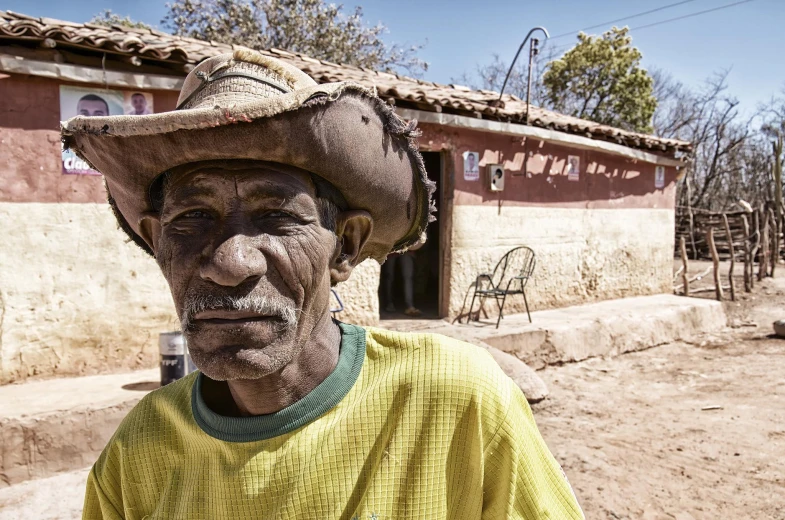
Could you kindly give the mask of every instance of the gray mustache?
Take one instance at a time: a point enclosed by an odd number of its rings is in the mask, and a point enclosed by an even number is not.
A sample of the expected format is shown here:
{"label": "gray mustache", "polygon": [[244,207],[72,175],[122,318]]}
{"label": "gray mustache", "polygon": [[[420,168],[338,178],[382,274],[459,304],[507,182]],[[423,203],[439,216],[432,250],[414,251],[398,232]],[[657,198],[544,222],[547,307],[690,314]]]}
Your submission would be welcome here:
{"label": "gray mustache", "polygon": [[298,315],[296,307],[290,302],[280,299],[254,295],[248,295],[240,297],[205,295],[196,295],[187,297],[182,310],[181,325],[183,333],[189,331],[193,324],[194,316],[199,313],[210,310],[222,310],[250,312],[277,317],[282,320],[284,330],[295,328],[298,322]]}

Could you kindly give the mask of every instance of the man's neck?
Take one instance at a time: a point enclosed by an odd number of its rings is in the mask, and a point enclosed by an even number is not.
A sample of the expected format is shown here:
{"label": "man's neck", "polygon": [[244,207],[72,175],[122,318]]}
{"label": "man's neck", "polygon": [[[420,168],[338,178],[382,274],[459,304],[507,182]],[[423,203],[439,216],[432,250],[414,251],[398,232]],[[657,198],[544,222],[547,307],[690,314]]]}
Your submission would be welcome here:
{"label": "man's neck", "polygon": [[304,339],[305,344],[295,358],[281,370],[259,379],[218,382],[206,379],[203,388],[203,397],[210,408],[221,415],[238,416],[254,416],[275,413],[293,404],[304,397],[320,384],[336,367],[340,351],[341,331],[328,314],[312,329],[310,336]]}

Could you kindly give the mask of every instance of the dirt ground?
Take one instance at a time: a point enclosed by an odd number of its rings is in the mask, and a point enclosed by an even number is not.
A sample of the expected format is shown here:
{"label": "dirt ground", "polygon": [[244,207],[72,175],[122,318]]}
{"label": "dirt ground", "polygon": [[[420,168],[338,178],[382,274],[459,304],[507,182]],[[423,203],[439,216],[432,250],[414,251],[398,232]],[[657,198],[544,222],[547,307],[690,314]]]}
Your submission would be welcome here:
{"label": "dirt ground", "polygon": [[[742,280],[738,277],[738,302],[725,302],[731,328],[689,343],[670,344],[609,359],[593,359],[580,363],[548,368],[539,372],[552,391],[549,398],[533,407],[540,430],[571,481],[588,519],[734,519],[785,520],[785,340],[771,337],[773,320],[785,318],[785,266],[781,265],[776,277],[759,283],[752,294],[744,294]],[[0,520],[79,518],[87,469],[0,489]],[[700,274],[708,264],[694,263],[689,273]],[[710,274],[692,287],[709,286]],[[714,297],[708,291],[702,297]]]}
{"label": "dirt ground", "polygon": [[[549,368],[539,372],[552,392],[549,398],[533,408],[540,430],[570,479],[588,519],[748,519],[785,520],[785,340],[771,337],[773,320],[785,318],[785,266],[780,266],[776,276],[757,285],[752,294],[745,294],[741,277],[738,281],[738,302],[725,302],[731,329],[688,343],[675,343],[609,359],[592,359],[585,362]],[[697,265],[689,272],[702,273],[703,267]],[[707,286],[710,276],[694,285]],[[714,293],[700,293],[711,298]]]}

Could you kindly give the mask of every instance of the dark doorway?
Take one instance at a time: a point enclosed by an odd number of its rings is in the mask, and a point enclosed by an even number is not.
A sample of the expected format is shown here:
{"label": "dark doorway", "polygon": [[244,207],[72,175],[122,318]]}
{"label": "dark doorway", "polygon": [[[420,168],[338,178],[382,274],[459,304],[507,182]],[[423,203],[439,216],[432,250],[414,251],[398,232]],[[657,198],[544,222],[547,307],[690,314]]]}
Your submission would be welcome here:
{"label": "dark doorway", "polygon": [[[382,266],[379,291],[380,315],[381,319],[411,318],[415,317],[435,319],[439,317],[439,304],[441,268],[440,247],[440,230],[439,213],[441,199],[442,154],[438,152],[421,152],[429,179],[435,182],[437,187],[434,195],[437,221],[431,223],[428,227],[426,243],[418,250],[388,258],[387,262]],[[407,301],[405,278],[411,275],[413,303]],[[410,308],[410,303],[420,314],[413,313]]]}

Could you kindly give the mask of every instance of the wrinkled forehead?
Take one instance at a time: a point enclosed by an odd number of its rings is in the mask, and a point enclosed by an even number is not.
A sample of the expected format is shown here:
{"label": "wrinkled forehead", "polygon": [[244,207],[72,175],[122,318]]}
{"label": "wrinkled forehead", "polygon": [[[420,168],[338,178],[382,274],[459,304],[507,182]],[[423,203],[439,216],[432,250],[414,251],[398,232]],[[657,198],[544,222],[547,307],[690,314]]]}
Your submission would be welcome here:
{"label": "wrinkled forehead", "polygon": [[309,172],[291,166],[257,161],[241,161],[213,161],[190,164],[178,167],[166,173],[163,188],[165,201],[189,195],[196,195],[220,197],[233,197],[238,196],[242,198],[257,196],[288,198],[306,194],[312,198],[316,197],[316,190]]}

